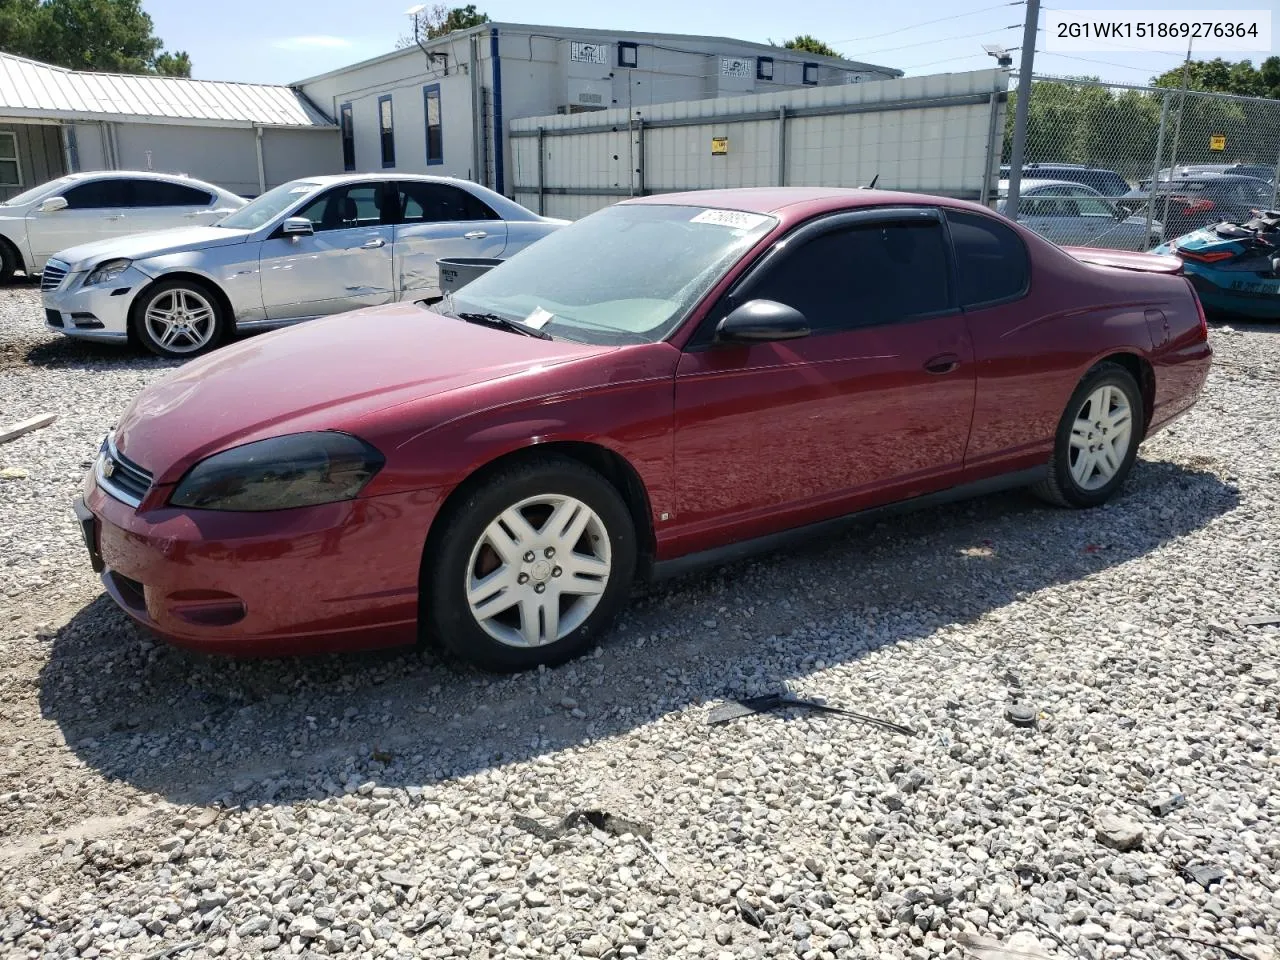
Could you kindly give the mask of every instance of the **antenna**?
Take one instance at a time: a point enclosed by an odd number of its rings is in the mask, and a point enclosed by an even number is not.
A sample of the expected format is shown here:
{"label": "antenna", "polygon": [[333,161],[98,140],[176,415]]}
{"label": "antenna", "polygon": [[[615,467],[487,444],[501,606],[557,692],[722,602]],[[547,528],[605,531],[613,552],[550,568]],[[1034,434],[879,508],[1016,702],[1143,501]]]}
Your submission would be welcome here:
{"label": "antenna", "polygon": [[429,61],[438,60],[443,61],[443,75],[448,76],[448,54],[443,52],[435,52],[428,49],[421,35],[420,18],[427,8],[427,4],[416,4],[405,11],[405,15],[411,17],[413,22],[413,34],[414,40]]}

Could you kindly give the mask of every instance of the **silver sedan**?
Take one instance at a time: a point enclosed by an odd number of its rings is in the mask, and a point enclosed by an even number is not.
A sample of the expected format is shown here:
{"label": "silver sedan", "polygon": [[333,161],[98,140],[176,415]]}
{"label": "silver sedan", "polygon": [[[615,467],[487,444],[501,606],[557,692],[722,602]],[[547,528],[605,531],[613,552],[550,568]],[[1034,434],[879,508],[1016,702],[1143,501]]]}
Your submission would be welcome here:
{"label": "silver sedan", "polygon": [[[1164,242],[1163,225],[1154,219],[1148,233],[1145,217],[1131,214],[1088,186],[1072,182],[1025,178],[1021,183],[1018,220],[1021,224],[1059,245],[1145,251]],[[998,212],[1007,213],[1008,180],[1001,180],[999,186]]]}
{"label": "silver sedan", "polygon": [[546,218],[470,181],[424,176],[345,175],[308,178],[278,186],[214,225],[148,233],[85,244],[59,252],[47,262],[41,283],[47,326],[67,335],[102,341],[125,342],[131,337],[162,356],[191,356],[211,348],[234,332],[280,326],[349,310],[401,300],[429,299],[440,295],[438,260],[446,257],[507,258],[568,222]]}

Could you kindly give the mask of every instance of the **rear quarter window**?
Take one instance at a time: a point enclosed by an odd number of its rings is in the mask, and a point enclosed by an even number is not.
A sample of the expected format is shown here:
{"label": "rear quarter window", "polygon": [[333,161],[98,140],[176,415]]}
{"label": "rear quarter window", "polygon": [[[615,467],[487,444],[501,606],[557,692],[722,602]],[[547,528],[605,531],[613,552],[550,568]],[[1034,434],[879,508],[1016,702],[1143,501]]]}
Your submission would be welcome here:
{"label": "rear quarter window", "polygon": [[1022,240],[1013,229],[990,217],[948,209],[946,214],[956,258],[959,301],[962,307],[972,308],[995,304],[1019,298],[1025,294],[1029,286],[1030,274],[1029,254]]}

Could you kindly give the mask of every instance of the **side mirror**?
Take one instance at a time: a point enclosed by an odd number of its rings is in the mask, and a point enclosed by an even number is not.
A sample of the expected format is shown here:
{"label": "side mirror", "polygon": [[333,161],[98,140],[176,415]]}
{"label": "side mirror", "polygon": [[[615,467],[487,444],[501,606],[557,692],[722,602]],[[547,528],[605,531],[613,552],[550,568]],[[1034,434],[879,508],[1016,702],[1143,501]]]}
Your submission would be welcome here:
{"label": "side mirror", "polygon": [[742,304],[735,308],[720,321],[716,329],[716,340],[724,342],[744,343],[777,341],[801,338],[809,335],[810,328],[806,319],[800,312],[789,306],[770,300],[758,299]]}
{"label": "side mirror", "polygon": [[1112,205],[1111,209],[1115,220],[1122,223],[1128,220],[1128,219],[1131,214],[1124,208],[1118,205]]}
{"label": "side mirror", "polygon": [[53,196],[45,199],[40,203],[37,209],[41,213],[52,213],[68,208],[68,200],[63,196]]}
{"label": "side mirror", "polygon": [[314,225],[310,220],[304,217],[289,217],[284,220],[281,226],[281,234],[285,236],[308,236],[314,234]]}

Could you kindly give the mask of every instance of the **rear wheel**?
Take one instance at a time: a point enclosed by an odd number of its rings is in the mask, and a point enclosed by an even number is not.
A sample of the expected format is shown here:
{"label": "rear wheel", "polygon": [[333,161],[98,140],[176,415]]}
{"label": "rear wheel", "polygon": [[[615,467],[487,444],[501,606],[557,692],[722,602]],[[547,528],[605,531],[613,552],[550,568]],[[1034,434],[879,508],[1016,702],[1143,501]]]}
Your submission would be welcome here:
{"label": "rear wheel", "polygon": [[1104,362],[1089,371],[1076,389],[1062,417],[1056,435],[1049,476],[1034,488],[1037,494],[1057,505],[1080,508],[1097,506],[1107,501],[1120,489],[1132,468],[1145,427],[1142,395],[1131,373],[1119,364]]}
{"label": "rear wheel", "polygon": [[225,334],[227,320],[219,300],[207,286],[196,281],[181,278],[161,282],[146,291],[133,305],[131,319],[134,333],[142,344],[157,355],[179,358],[191,357],[217,346]]}
{"label": "rear wheel", "polygon": [[426,558],[420,606],[428,629],[448,651],[484,669],[507,672],[564,662],[589,648],[625,603],[636,565],[636,537],[630,513],[616,489],[596,471],[568,458],[546,457],[517,464],[488,479],[449,514],[437,548]]}
{"label": "rear wheel", "polygon": [[20,264],[17,252],[6,240],[0,240],[0,283],[9,283]]}

